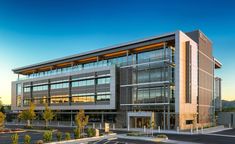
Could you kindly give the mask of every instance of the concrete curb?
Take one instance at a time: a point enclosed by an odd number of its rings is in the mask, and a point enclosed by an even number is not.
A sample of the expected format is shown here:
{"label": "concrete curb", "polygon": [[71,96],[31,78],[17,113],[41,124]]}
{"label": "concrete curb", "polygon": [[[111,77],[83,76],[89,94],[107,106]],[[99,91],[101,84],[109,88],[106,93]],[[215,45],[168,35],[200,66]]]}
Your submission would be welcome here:
{"label": "concrete curb", "polygon": [[135,136],[128,136],[125,134],[121,134],[123,135],[117,135],[117,138],[121,138],[125,139],[136,140],[148,141],[155,142],[167,142],[168,141],[168,137],[167,139],[161,138],[155,138],[149,137]]}

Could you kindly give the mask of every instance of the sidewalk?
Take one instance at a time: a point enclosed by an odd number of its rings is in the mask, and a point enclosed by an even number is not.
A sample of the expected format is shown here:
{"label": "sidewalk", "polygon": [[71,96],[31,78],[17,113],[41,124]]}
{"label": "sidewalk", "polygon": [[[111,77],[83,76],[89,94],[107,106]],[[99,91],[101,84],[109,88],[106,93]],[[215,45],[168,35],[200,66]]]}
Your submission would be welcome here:
{"label": "sidewalk", "polygon": [[[170,130],[160,130],[160,131],[156,129],[153,130],[153,133],[157,134],[158,133],[173,134],[179,134],[188,135],[203,134],[209,134],[222,131],[232,129],[230,128],[224,128],[224,126],[215,126],[217,127],[213,127],[204,129],[198,129],[198,131],[193,131],[191,132],[190,130],[186,131],[182,131]],[[130,128],[129,131],[144,132],[144,129],[142,128]],[[129,130],[126,128],[124,128],[120,129],[122,128],[117,129],[119,128],[116,129],[114,130],[127,131]],[[152,131],[149,129],[147,129],[145,130],[151,133]]]}
{"label": "sidewalk", "polygon": [[[203,134],[209,134],[222,131],[232,129],[230,128],[224,128],[224,126],[215,126],[217,127],[213,127],[204,129],[198,129],[198,131],[195,131],[195,130],[191,132],[190,130],[186,131],[167,130],[164,130],[160,129],[160,132],[158,129],[154,129],[153,131],[153,133],[157,133],[174,134],[181,134],[186,135]],[[129,130],[126,128],[117,128],[113,129],[111,126],[110,129],[112,131],[127,131],[125,132],[131,131],[144,132],[144,128],[130,128]],[[50,125],[48,126],[54,127],[58,127],[62,128],[64,127],[69,128],[73,128],[76,126],[66,125]],[[22,126],[26,124],[24,124],[8,123],[5,124],[8,125],[17,125]],[[44,127],[46,125],[41,124],[37,124],[33,126],[40,126]],[[146,132],[147,130],[150,134],[152,131],[150,129],[146,129]],[[101,129],[100,128],[101,127],[96,127],[97,129]],[[105,128],[101,128],[102,129],[104,129]]]}

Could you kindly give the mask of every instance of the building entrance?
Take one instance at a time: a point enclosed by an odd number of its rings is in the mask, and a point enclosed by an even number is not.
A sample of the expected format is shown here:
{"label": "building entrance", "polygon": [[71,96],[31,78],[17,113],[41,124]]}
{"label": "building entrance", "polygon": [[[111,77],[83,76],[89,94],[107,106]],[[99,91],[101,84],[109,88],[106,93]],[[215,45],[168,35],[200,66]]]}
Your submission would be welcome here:
{"label": "building entrance", "polygon": [[155,123],[154,118],[154,113],[150,112],[128,112],[128,118],[127,125],[131,128],[144,128],[145,125],[146,129],[148,127],[152,124],[150,123],[153,122]]}

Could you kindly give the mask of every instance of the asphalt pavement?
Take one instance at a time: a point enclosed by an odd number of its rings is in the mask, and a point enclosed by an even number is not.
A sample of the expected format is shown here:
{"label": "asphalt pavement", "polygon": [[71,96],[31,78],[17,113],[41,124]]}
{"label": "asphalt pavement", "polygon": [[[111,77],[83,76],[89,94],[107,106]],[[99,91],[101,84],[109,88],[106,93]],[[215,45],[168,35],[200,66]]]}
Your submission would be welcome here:
{"label": "asphalt pavement", "polygon": [[[197,134],[191,135],[173,134],[166,134],[170,140],[182,141],[187,142],[201,143],[210,144],[231,144],[235,143],[235,133],[235,129],[229,129],[231,130],[227,130],[214,133],[219,135],[215,135]],[[151,144],[155,142],[138,141],[136,140],[119,139],[118,137],[118,139],[110,140],[104,140],[99,142],[95,142],[93,143],[102,144],[107,144],[111,143],[122,144],[122,143],[129,144]],[[19,136],[20,144],[24,143],[23,142],[24,135],[28,134],[31,136],[32,140],[33,143],[37,141],[37,140],[41,140],[42,138],[43,133],[39,132],[25,132],[23,133],[19,133]],[[10,144],[11,142],[11,135],[13,134],[0,134],[0,144]],[[72,129],[70,128],[58,128],[60,131],[67,132],[72,132]],[[118,134],[122,134],[127,133],[126,131],[113,131]],[[73,137],[73,134],[71,133],[71,137]],[[53,138],[55,141],[55,134]],[[157,135],[158,135],[158,133],[154,134]],[[227,136],[222,136],[225,135]]]}

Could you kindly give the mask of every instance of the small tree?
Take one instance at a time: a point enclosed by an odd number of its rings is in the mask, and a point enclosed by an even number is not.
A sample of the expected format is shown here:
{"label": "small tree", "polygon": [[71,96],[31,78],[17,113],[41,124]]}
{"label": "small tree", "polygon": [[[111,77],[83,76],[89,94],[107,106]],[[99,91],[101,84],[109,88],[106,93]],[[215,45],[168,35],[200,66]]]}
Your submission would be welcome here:
{"label": "small tree", "polygon": [[27,126],[30,127],[30,121],[36,118],[36,115],[34,109],[35,111],[35,107],[34,103],[30,102],[29,108],[25,110],[22,111],[18,116],[20,119],[28,121],[27,122]]}
{"label": "small tree", "polygon": [[43,135],[43,140],[44,142],[48,142],[52,141],[52,136],[53,138],[52,131],[45,131]]}
{"label": "small tree", "polygon": [[88,122],[89,116],[86,116],[84,111],[82,108],[77,114],[75,118],[75,122],[77,127],[77,129],[79,132],[80,134],[82,130],[83,133],[84,131],[84,127],[86,126]]}
{"label": "small tree", "polygon": [[65,140],[70,140],[71,139],[70,134],[71,133],[66,132],[65,135]]}
{"label": "small tree", "polygon": [[49,121],[53,119],[55,115],[52,111],[48,106],[49,105],[45,104],[45,109],[43,113],[43,119],[45,120],[45,124],[46,128],[48,125],[48,121]]}
{"label": "small tree", "polygon": [[31,138],[29,135],[25,135],[24,138],[24,144],[30,144]]}
{"label": "small tree", "polygon": [[15,135],[14,133],[11,137],[12,141],[12,144],[18,144],[19,136],[16,132]]}
{"label": "small tree", "polygon": [[1,111],[0,113],[0,130],[4,128],[4,122],[6,117],[5,114],[4,115]]}

